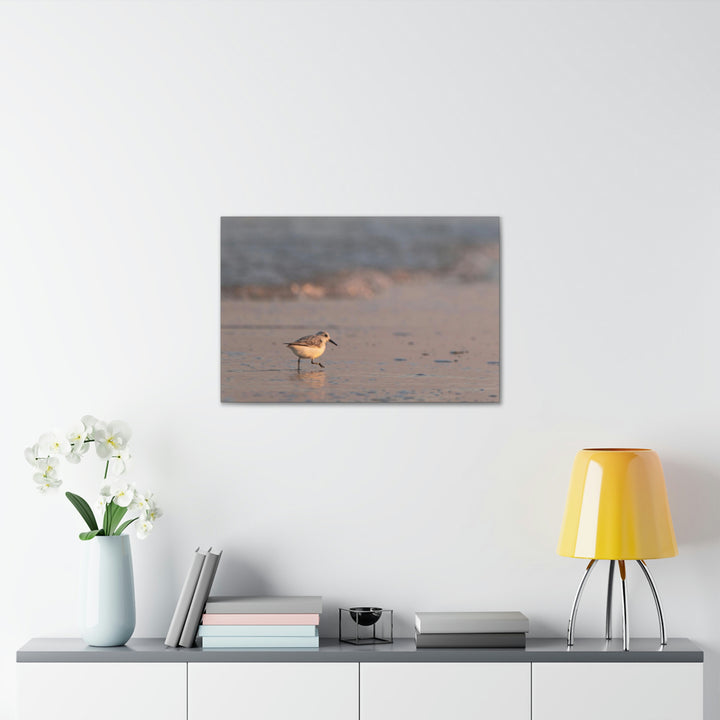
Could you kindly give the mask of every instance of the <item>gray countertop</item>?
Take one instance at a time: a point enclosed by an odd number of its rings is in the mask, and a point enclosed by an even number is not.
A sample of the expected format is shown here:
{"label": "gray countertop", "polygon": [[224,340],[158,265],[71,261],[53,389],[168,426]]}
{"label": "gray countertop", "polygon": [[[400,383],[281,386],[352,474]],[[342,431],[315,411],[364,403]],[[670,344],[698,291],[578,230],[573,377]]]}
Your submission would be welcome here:
{"label": "gray countertop", "polygon": [[525,649],[482,649],[460,648],[434,649],[428,648],[416,649],[414,639],[398,638],[391,644],[356,646],[333,639],[321,639],[320,649],[239,649],[166,648],[161,638],[132,638],[125,646],[104,648],[87,646],[80,638],[37,638],[31,640],[17,651],[17,662],[294,662],[572,662],[703,662],[703,650],[686,638],[670,638],[666,647],[662,647],[657,639],[631,638],[629,651],[623,653],[620,639],[608,641],[601,639],[577,639],[572,649],[567,649],[565,640],[560,638],[542,639],[529,638]]}

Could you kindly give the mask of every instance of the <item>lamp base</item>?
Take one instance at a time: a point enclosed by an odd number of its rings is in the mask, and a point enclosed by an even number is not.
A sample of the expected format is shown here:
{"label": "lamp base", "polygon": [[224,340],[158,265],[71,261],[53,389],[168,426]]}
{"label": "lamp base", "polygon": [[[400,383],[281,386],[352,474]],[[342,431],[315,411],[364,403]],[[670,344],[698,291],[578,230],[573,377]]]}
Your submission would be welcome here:
{"label": "lamp base", "polygon": [[[572,605],[567,634],[567,646],[571,647],[574,643],[574,634],[576,617],[582,592],[591,572],[599,561],[593,558],[587,566],[579,585]],[[629,650],[629,632],[628,601],[625,560],[617,560],[621,578],[623,651]],[[650,587],[658,615],[660,638],[661,645],[667,645],[667,641],[663,611],[654,581],[644,560],[637,560]],[[615,560],[610,560],[607,591],[605,640],[612,640],[612,601]]]}

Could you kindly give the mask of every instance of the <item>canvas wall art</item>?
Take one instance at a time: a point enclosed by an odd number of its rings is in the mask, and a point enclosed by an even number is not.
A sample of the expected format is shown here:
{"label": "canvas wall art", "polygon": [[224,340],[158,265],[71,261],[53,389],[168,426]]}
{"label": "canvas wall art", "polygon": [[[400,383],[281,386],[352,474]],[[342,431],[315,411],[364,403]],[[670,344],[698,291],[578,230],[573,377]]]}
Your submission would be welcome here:
{"label": "canvas wall art", "polygon": [[493,403],[500,402],[500,219],[496,217],[226,217],[221,220],[221,401],[231,403],[294,402]]}

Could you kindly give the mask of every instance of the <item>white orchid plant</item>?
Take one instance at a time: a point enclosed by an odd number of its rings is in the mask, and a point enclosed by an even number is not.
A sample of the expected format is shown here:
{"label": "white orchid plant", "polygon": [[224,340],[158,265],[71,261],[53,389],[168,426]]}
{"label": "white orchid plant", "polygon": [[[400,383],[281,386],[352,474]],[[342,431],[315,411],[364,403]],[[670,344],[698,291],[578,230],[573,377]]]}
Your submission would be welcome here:
{"label": "white orchid plant", "polygon": [[[112,481],[101,488],[96,507],[103,515],[102,527],[98,525],[94,512],[86,501],[79,495],[69,492],[64,493],[90,529],[79,534],[80,540],[89,540],[97,536],[121,535],[130,525],[136,522],[136,533],[139,538],[145,538],[152,530],[156,521],[162,514],[152,493],[146,495],[137,491],[134,486],[121,480],[127,471],[131,457],[127,447],[131,436],[130,427],[122,421],[103,422],[92,416],[86,415],[65,434],[58,431],[51,431],[40,436],[38,442],[25,450],[25,458],[35,470],[33,478],[38,490],[45,495],[63,485],[57,469],[63,456],[69,463],[78,464],[93,444],[99,458],[105,461],[104,482],[110,474]],[[136,515],[125,520],[128,513]]]}

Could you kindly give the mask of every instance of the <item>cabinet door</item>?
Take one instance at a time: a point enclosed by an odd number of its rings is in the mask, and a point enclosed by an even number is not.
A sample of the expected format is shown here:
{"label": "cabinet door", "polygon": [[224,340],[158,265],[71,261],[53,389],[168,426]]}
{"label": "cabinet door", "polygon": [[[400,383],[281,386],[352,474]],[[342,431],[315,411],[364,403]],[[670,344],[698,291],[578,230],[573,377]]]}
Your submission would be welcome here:
{"label": "cabinet door", "polygon": [[354,663],[230,663],[205,662],[188,664],[188,720],[358,720],[358,665]]}
{"label": "cabinet door", "polygon": [[702,720],[703,691],[702,684],[702,663],[533,663],[532,673],[533,720],[600,720]]}
{"label": "cabinet door", "polygon": [[17,663],[20,720],[47,720],[51,718],[71,718],[75,720],[127,720],[144,716],[153,720],[184,720],[186,709],[186,663],[56,663]]}
{"label": "cabinet door", "polygon": [[530,663],[418,663],[362,663],[360,675],[360,720],[397,720],[402,717],[422,720],[530,720]]}

